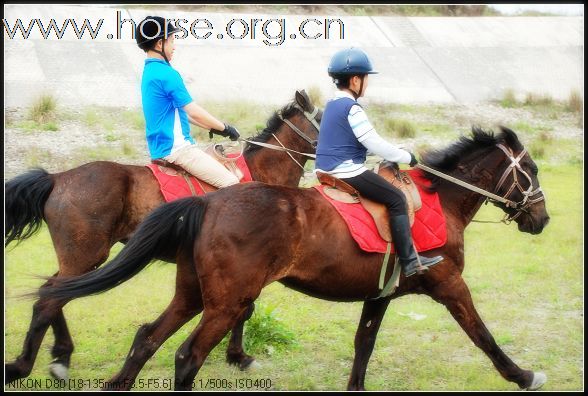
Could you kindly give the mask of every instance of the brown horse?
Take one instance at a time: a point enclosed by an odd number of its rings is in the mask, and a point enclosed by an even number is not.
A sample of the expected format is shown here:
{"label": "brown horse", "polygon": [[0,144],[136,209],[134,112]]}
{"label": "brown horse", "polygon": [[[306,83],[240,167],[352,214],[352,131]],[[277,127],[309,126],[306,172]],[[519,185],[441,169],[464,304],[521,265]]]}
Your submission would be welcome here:
{"label": "brown horse", "polygon": [[[38,230],[45,219],[58,256],[59,270],[55,276],[70,276],[81,275],[98,267],[108,258],[111,247],[117,242],[125,242],[149,212],[164,202],[157,183],[150,170],[143,166],[133,166],[101,161],[89,163],[62,173],[50,174],[41,169],[30,171],[7,182],[5,195],[6,209],[5,244],[25,239]],[[32,320],[24,342],[23,350],[14,363],[6,364],[5,384],[27,376],[31,371],[40,345],[49,326],[54,329],[55,343],[52,349],[53,362],[50,367],[51,374],[59,378],[66,378],[73,346],[62,309],[64,304],[43,296],[34,304]],[[252,140],[262,144],[282,145],[293,151],[314,153],[314,142],[318,137],[317,126],[323,112],[316,109],[303,90],[295,93],[295,101],[285,106],[270,118],[264,131]],[[298,186],[307,157],[294,152],[284,152],[249,143],[243,153],[254,180],[291,186]],[[255,360],[245,354],[242,347],[243,322],[235,326],[227,353],[227,361],[245,369]],[[174,255],[159,257],[168,261],[174,261]],[[252,303],[246,316],[250,316],[254,308]]]}
{"label": "brown horse", "polygon": [[[65,301],[110,289],[134,276],[155,257],[175,254],[177,258],[176,294],[164,314],[149,327],[149,338],[139,330],[123,368],[107,385],[114,388],[129,389],[145,362],[163,342],[196,312],[203,312],[201,322],[177,351],[175,362],[175,389],[191,389],[195,377],[211,350],[244,315],[265,286],[275,281],[312,296],[335,301],[365,301],[355,340],[355,358],[348,385],[349,390],[362,390],[367,366],[383,316],[391,299],[411,293],[427,294],[446,307],[475,344],[484,351],[504,378],[525,389],[537,389],[547,380],[544,374],[521,369],[499,347],[477,313],[462,274],[464,267],[464,230],[484,201],[483,196],[433,176],[428,176],[439,194],[446,220],[448,237],[445,246],[429,251],[428,255],[442,255],[445,260],[421,276],[401,277],[398,290],[390,297],[378,298],[378,279],[383,254],[362,252],[351,237],[344,222],[330,204],[314,189],[304,189],[255,183],[233,186],[199,197],[182,199],[162,206],[149,215],[116,258],[102,268],[79,277],[51,279],[40,291],[41,295]],[[503,128],[499,136],[474,128],[472,138],[461,137],[459,141],[446,149],[425,154],[422,161],[426,165],[518,203],[513,207],[494,202],[518,223],[519,231],[540,234],[549,219],[537,177],[537,167],[512,130]]]}

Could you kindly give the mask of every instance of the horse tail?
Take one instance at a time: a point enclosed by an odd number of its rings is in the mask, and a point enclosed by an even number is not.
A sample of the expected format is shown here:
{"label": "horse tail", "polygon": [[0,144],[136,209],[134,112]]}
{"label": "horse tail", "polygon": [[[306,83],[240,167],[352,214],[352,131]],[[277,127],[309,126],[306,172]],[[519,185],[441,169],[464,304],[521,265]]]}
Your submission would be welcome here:
{"label": "horse tail", "polygon": [[16,240],[17,242],[26,239],[36,233],[41,226],[44,219],[44,207],[47,200],[54,187],[54,182],[52,176],[40,167],[29,171],[10,180],[5,185],[5,246]]}
{"label": "horse tail", "polygon": [[39,296],[68,300],[104,292],[130,279],[142,270],[156,257],[174,257],[178,254],[186,252],[191,258],[193,245],[200,231],[206,207],[206,201],[201,197],[190,197],[163,204],[146,217],[124,247],[114,259],[98,269],[76,277],[62,278],[53,277],[51,283],[39,289]]}

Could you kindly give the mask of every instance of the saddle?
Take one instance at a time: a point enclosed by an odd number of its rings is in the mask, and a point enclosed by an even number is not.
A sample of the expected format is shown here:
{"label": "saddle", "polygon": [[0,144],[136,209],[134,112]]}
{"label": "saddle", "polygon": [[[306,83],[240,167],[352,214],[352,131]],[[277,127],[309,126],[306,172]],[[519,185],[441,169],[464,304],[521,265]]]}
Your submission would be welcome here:
{"label": "saddle", "polygon": [[[389,221],[388,209],[382,204],[368,199],[364,197],[353,187],[344,181],[323,172],[315,172],[320,183],[326,186],[324,189],[325,194],[334,200],[346,203],[360,203],[373,218],[380,235],[385,241],[392,242]],[[410,224],[412,226],[414,222],[415,212],[421,208],[422,204],[419,192],[415,184],[410,177],[407,172],[400,171],[396,165],[388,161],[384,161],[376,166],[375,172],[381,176],[405,194]],[[384,168],[388,171],[380,173]]]}
{"label": "saddle", "polygon": [[[241,181],[244,177],[243,173],[239,168],[236,161],[241,157],[242,151],[239,153],[229,153],[222,144],[215,143],[206,147],[204,151],[224,166]],[[160,170],[164,173],[171,176],[176,176],[180,175],[185,178],[193,176],[181,167],[163,159],[156,159],[151,161],[152,164],[158,165]],[[206,193],[217,189],[216,188],[201,180],[197,179],[202,188]]]}

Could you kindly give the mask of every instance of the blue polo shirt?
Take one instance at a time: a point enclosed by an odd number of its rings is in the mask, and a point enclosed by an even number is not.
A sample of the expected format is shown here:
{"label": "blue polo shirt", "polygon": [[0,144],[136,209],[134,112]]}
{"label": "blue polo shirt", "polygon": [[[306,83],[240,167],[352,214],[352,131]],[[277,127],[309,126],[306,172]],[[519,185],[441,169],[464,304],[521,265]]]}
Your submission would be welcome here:
{"label": "blue polo shirt", "polygon": [[194,141],[190,135],[190,127],[187,114],[182,108],[193,101],[179,73],[163,60],[155,58],[147,58],[145,62],[142,78],[141,86],[143,111],[146,122],[146,136],[151,159],[158,159],[167,156],[178,149],[187,145],[194,144]]}

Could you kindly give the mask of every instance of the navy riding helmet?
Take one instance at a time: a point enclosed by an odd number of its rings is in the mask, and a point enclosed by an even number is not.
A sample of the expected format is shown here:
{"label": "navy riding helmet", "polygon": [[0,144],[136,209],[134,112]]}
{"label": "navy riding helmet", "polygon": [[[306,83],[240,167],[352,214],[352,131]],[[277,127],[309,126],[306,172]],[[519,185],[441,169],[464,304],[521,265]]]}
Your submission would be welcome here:
{"label": "navy riding helmet", "polygon": [[378,72],[373,70],[373,68],[369,58],[365,52],[358,48],[351,47],[347,49],[341,50],[334,54],[329,64],[328,71],[329,76],[336,78],[337,76],[346,75],[354,75],[377,74]]}

